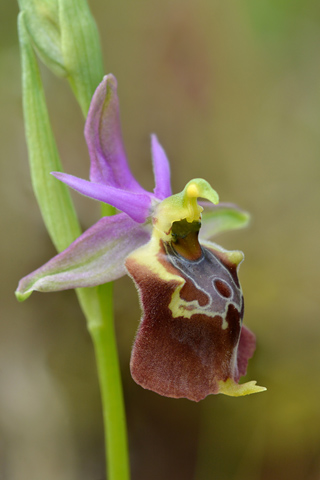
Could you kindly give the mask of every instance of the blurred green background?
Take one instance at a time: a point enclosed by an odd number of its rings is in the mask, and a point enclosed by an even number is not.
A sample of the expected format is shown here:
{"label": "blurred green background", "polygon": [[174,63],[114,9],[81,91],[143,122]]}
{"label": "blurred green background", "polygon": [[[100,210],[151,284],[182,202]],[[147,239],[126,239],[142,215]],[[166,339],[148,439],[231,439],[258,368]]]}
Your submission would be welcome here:
{"label": "blurred green background", "polygon": [[[115,1],[92,0],[90,4],[99,27],[107,72],[113,72],[118,80],[124,138],[132,169],[145,188],[153,188],[149,133],[156,132],[171,161],[173,189],[178,193],[192,177],[205,177],[219,193],[222,201],[234,201],[252,213],[252,224],[247,230],[223,235],[216,240],[226,248],[242,249],[247,256],[240,273],[246,301],[245,323],[257,334],[257,349],[246,376],[269,388],[266,393],[240,398],[212,396],[199,403],[163,398],[134,384],[129,373],[130,349],[141,313],[134,286],[127,277],[115,283],[116,322],[127,411],[133,480],[320,480],[320,308],[319,304],[320,106],[320,3],[314,0],[211,0]],[[73,292],[34,295],[23,304],[17,303],[13,293],[20,278],[41,265],[55,253],[43,225],[30,185],[22,115],[19,55],[16,27],[17,5],[13,1],[0,2],[1,259],[0,390],[0,478],[4,480],[102,480],[104,476],[104,454],[101,409],[92,345]],[[66,83],[42,69],[52,123],[66,172],[88,178],[89,159],[83,136],[83,117]],[[98,220],[99,208],[95,202],[73,194],[84,229]]]}

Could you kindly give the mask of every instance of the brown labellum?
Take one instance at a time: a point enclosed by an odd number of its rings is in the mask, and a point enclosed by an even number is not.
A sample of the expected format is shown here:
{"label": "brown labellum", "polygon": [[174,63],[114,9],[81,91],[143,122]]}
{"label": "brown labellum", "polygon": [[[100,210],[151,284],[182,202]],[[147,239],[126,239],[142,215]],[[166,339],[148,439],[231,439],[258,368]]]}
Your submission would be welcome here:
{"label": "brown labellum", "polygon": [[[209,394],[216,394],[223,390],[220,385],[238,382],[240,376],[245,374],[248,360],[252,355],[255,348],[255,337],[249,330],[242,326],[243,310],[243,298],[237,274],[237,268],[243,257],[240,252],[228,252],[213,244],[200,245],[198,241],[199,223],[182,221],[172,225],[172,241],[165,242],[161,238],[150,242],[127,259],[126,266],[137,286],[143,311],[143,317],[136,336],[131,359],[131,373],[137,383],[162,395],[176,398],[185,397],[191,400],[199,401]],[[227,393],[231,395],[240,395],[240,393]]]}

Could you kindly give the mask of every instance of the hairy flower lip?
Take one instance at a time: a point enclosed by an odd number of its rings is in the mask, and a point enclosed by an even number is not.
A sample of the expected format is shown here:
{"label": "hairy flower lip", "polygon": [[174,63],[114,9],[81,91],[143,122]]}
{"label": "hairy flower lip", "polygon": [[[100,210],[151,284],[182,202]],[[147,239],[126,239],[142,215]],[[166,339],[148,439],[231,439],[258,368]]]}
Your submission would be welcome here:
{"label": "hairy flower lip", "polygon": [[[251,331],[242,325],[243,310],[243,297],[237,274],[238,269],[244,257],[240,251],[228,251],[210,242],[200,245],[198,239],[199,222],[190,223],[185,219],[176,222],[170,235],[165,231],[160,232],[155,221],[151,240],[130,254],[126,260],[126,267],[139,292],[140,303],[143,314],[133,348],[130,365],[132,378],[143,387],[165,396],[200,401],[208,395],[222,393],[231,396],[241,396],[265,391],[264,387],[257,386],[255,380],[239,385],[239,378],[246,373],[247,364],[255,349],[255,337]],[[164,210],[159,209],[157,213],[161,215]]]}

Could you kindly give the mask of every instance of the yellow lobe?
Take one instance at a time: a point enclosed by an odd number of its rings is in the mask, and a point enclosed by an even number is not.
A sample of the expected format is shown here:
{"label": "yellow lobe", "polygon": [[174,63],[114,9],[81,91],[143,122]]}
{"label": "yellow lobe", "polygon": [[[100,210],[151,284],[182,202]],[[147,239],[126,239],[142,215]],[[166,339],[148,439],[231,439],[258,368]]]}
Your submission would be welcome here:
{"label": "yellow lobe", "polygon": [[244,260],[244,256],[243,252],[239,251],[231,251],[228,255],[229,260],[236,265],[238,265]]}
{"label": "yellow lobe", "polygon": [[219,392],[228,396],[243,396],[256,393],[262,392],[267,390],[267,388],[256,385],[256,381],[250,381],[246,383],[242,384],[237,384],[233,379],[229,378],[225,381],[219,381]]}

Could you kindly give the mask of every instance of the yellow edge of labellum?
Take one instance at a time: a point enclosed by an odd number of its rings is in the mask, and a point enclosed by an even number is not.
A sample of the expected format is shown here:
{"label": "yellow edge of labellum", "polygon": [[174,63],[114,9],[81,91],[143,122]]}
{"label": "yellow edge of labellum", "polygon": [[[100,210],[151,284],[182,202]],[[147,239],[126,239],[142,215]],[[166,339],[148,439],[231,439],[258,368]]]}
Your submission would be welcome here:
{"label": "yellow edge of labellum", "polygon": [[228,396],[235,396],[233,397],[243,396],[260,392],[267,390],[267,388],[256,385],[256,381],[250,381],[246,383],[242,384],[237,384],[233,379],[229,378],[224,382],[222,381],[218,381],[219,387],[219,393],[224,394]]}
{"label": "yellow edge of labellum", "polygon": [[174,280],[178,282],[183,286],[184,282],[181,276],[173,274],[167,271],[165,267],[157,260],[157,255],[159,252],[159,239],[157,235],[151,237],[151,240],[147,244],[139,248],[132,253],[128,258],[132,258],[140,264],[145,266],[161,279],[167,282]]}

